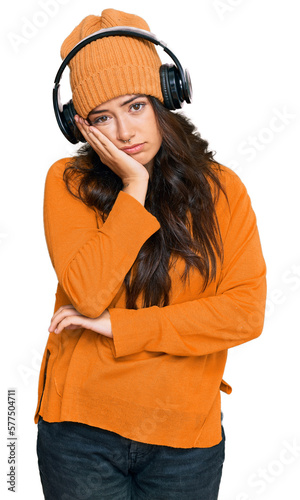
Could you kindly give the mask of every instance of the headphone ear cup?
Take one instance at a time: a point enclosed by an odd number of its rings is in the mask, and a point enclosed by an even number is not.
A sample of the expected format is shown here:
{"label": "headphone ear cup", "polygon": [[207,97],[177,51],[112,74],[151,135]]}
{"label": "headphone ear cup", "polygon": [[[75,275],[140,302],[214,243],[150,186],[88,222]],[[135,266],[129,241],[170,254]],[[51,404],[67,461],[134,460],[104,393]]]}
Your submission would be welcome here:
{"label": "headphone ear cup", "polygon": [[161,88],[163,96],[164,102],[165,107],[170,110],[174,110],[176,109],[173,103],[169,84],[168,73],[168,65],[162,65],[160,68],[160,76]]}
{"label": "headphone ear cup", "polygon": [[193,93],[191,79],[190,75],[187,69],[184,73],[183,92],[184,98],[187,103],[191,103],[192,101]]}
{"label": "headphone ear cup", "polygon": [[164,103],[167,108],[171,110],[181,109],[184,99],[183,94],[180,76],[178,69],[175,65],[165,64],[160,67],[160,74],[162,91],[164,99]]}
{"label": "headphone ear cup", "polygon": [[77,114],[71,99],[67,104],[63,105],[63,109],[61,114],[61,118],[64,128],[64,133],[67,139],[73,144],[80,142],[87,142],[83,136],[80,132],[76,124],[74,117]]}

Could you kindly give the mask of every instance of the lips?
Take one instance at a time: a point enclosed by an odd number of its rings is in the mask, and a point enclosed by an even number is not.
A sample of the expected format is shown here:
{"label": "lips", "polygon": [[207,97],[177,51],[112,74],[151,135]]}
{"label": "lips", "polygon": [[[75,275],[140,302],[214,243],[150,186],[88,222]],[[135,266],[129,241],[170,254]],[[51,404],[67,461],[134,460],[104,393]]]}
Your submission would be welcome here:
{"label": "lips", "polygon": [[141,143],[139,144],[135,144],[131,145],[128,147],[122,148],[122,152],[123,151],[128,154],[132,154],[139,153],[144,147],[145,143]]}

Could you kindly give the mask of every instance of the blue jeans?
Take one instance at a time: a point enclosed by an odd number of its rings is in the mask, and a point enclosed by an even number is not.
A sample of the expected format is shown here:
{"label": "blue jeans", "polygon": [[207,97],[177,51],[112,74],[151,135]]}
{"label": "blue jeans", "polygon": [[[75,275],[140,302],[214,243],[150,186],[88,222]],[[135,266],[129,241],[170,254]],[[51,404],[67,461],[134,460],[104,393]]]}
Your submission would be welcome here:
{"label": "blue jeans", "polygon": [[39,470],[45,499],[50,500],[177,500],[217,500],[225,452],[225,437],[222,425],[223,440],[217,445],[209,448],[191,448],[187,449],[141,443],[122,437],[116,433],[83,424],[70,422],[49,423],[40,418],[38,425],[37,449]]}

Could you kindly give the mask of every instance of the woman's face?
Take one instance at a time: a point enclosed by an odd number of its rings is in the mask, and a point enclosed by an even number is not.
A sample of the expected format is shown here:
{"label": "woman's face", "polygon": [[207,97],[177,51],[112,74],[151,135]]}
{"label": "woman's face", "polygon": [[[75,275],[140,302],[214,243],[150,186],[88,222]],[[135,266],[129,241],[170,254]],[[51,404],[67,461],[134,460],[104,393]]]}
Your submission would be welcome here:
{"label": "woman's face", "polygon": [[147,168],[152,168],[154,158],[160,148],[162,141],[162,137],[159,129],[154,111],[150,101],[146,96],[133,94],[131,95],[125,95],[111,99],[95,108],[89,113],[88,118],[90,124],[98,128],[106,137],[110,139],[115,146],[123,150]]}

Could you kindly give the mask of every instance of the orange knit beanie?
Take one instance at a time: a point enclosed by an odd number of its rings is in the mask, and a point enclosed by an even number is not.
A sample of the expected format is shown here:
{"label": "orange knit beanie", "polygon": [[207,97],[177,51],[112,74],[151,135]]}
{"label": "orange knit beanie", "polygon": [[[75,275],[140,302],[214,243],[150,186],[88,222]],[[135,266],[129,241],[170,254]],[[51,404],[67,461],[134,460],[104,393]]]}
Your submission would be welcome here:
{"label": "orange knit beanie", "polygon": [[[156,97],[163,103],[160,80],[159,70],[161,62],[153,43],[140,39],[124,36],[110,36],[91,42],[79,51],[69,62],[73,104],[77,113],[86,119],[91,110],[103,103],[115,97],[128,94],[144,94]],[[63,60],[76,44],[89,35],[101,29],[119,26],[129,26],[150,31],[148,24],[140,17],[112,9],[105,9],[100,16],[90,15],[83,19],[81,23],[75,28],[62,44],[61,55]]]}

